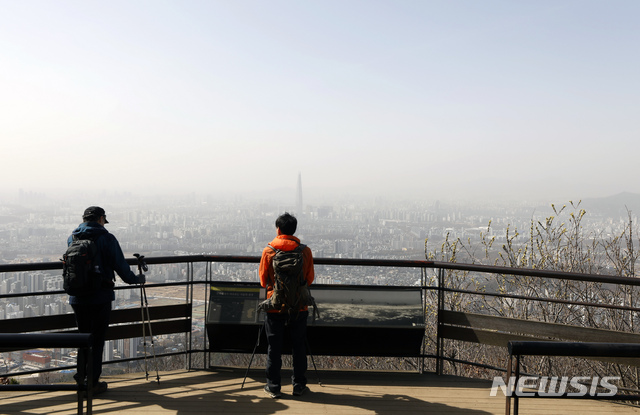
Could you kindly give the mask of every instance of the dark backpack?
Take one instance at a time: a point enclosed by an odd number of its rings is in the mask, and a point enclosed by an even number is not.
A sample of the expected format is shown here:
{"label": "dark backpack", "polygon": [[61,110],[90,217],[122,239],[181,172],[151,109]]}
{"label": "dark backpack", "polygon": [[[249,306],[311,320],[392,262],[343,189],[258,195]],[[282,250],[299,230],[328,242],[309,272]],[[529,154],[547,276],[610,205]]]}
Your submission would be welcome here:
{"label": "dark backpack", "polygon": [[98,255],[98,249],[95,240],[98,238],[80,239],[74,235],[71,243],[68,247],[62,258],[63,264],[63,288],[66,293],[73,296],[86,295],[94,293],[102,286],[102,280],[97,259]]}
{"label": "dark backpack", "polygon": [[274,271],[274,280],[273,293],[271,297],[259,305],[260,309],[264,311],[273,310],[279,310],[290,314],[296,313],[304,307],[315,304],[313,298],[310,294],[303,270],[303,252],[305,245],[301,244],[292,251],[283,251],[275,248],[270,245],[267,246],[276,252],[272,260],[272,264]]}

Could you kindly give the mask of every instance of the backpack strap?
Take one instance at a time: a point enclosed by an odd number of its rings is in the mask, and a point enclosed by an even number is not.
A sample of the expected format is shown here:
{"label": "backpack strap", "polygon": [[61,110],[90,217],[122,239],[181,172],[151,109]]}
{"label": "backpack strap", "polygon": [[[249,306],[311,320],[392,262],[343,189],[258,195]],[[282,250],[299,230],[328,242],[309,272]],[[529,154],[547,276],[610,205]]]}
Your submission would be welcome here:
{"label": "backpack strap", "polygon": [[[299,250],[303,255],[303,251],[306,247],[306,245],[301,243],[299,243],[295,250]],[[303,267],[301,275],[302,275],[302,279],[301,284],[303,281],[305,285],[307,285],[305,272],[304,271],[304,267]],[[303,259],[303,264],[304,262],[304,258]],[[304,257],[304,255],[302,256]]]}
{"label": "backpack strap", "polygon": [[[281,250],[274,247],[270,244],[267,244],[267,247],[271,248],[273,251],[277,253],[277,252],[281,251]],[[293,250],[301,249],[303,249],[307,246],[305,244],[299,243],[297,247]]]}
{"label": "backpack strap", "polygon": [[[267,244],[267,247],[271,249],[277,254],[280,250],[277,249],[270,244]],[[273,285],[269,284],[267,286],[268,289],[269,287],[273,288]],[[273,268],[273,264],[271,264],[271,268]]]}
{"label": "backpack strap", "polygon": [[98,238],[99,238],[104,235],[102,233],[98,235],[94,235],[87,237],[85,237],[81,238],[77,235],[72,234],[72,239],[73,241],[84,240],[90,240],[94,242],[96,242]]}

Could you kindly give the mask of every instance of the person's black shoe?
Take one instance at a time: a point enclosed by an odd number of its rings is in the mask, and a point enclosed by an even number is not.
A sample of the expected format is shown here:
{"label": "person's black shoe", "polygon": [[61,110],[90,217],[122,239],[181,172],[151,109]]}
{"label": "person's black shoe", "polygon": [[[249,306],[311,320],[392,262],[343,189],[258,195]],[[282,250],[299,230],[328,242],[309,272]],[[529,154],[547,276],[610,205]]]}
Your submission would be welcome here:
{"label": "person's black shoe", "polygon": [[101,394],[107,391],[108,390],[108,386],[107,382],[101,381],[103,382],[96,382],[98,383],[94,385],[93,390],[92,392],[94,396]]}
{"label": "person's black shoe", "polygon": [[[94,385],[92,391],[92,397],[94,397],[101,394],[106,392],[108,390],[108,386],[107,382],[101,381],[100,381],[95,384]],[[85,393],[85,397],[87,395],[86,391]]]}
{"label": "person's black shoe", "polygon": [[305,393],[309,391],[309,389],[307,386],[299,385],[295,385],[293,389],[293,395],[296,396],[301,396]]}
{"label": "person's black shoe", "polygon": [[270,389],[268,385],[265,385],[264,390],[267,395],[274,399],[281,398],[281,396],[282,396],[280,391],[275,392]]}

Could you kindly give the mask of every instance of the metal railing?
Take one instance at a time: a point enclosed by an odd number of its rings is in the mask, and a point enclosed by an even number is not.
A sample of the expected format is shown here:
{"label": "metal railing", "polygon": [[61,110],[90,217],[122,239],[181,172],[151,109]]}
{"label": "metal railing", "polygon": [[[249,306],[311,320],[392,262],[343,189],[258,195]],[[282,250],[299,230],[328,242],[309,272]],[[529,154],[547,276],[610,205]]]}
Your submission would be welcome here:
{"label": "metal railing", "polygon": [[[543,302],[585,307],[595,307],[633,312],[640,311],[635,303],[629,304],[604,303],[574,300],[570,298],[555,298],[550,296],[530,295],[521,293],[499,292],[490,292],[479,289],[470,289],[452,284],[450,276],[454,273],[467,273],[493,276],[500,275],[521,276],[541,279],[548,279],[633,287],[640,286],[640,279],[615,276],[528,269],[419,260],[314,258],[314,264],[321,266],[355,267],[412,268],[420,275],[420,286],[423,291],[425,314],[429,305],[435,307],[435,315],[426,317],[433,317],[436,331],[435,352],[430,353],[423,351],[419,357],[426,359],[435,359],[441,374],[443,362],[461,363],[505,371],[506,369],[476,361],[447,357],[443,340],[440,336],[437,324],[441,312],[447,309],[447,296],[459,295]],[[210,284],[213,280],[212,264],[217,263],[242,264],[259,264],[260,257],[250,256],[188,255],[184,256],[150,257],[145,258],[148,265],[184,264],[187,269],[185,281],[155,284],[147,284],[147,288],[181,286],[186,288],[185,301],[193,307],[194,286]],[[42,263],[14,264],[0,265],[0,275],[8,273],[53,270],[62,269],[61,262],[44,262]],[[189,332],[184,352],[160,353],[158,357],[171,356],[185,353],[189,358],[195,353],[207,353],[206,334],[202,347],[195,347]],[[46,295],[62,295],[63,290],[47,292],[11,293],[0,295],[0,302],[7,299],[24,298]],[[194,279],[194,264],[201,264],[205,266],[203,279]],[[53,368],[21,373],[37,373],[58,370],[63,368]],[[116,360],[121,362],[141,360],[141,357]],[[135,267],[137,260],[131,257],[129,264]],[[124,286],[115,288],[119,290],[134,289]],[[433,278],[427,277],[430,270],[434,272]],[[435,304],[431,304],[431,298],[435,299]],[[189,359],[188,367],[192,366]]]}

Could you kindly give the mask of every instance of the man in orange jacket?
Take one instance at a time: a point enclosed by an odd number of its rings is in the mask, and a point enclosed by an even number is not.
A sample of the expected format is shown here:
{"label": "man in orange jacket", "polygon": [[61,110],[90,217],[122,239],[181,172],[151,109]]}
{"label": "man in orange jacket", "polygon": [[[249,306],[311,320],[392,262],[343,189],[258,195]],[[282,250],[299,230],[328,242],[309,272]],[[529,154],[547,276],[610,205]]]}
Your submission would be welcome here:
{"label": "man in orange jacket", "polygon": [[[266,373],[267,383],[264,388],[265,392],[273,398],[281,398],[281,382],[282,350],[285,328],[288,327],[291,336],[293,365],[293,395],[300,396],[308,391],[306,375],[307,366],[306,347],[306,333],[308,313],[308,308],[305,304],[298,312],[291,315],[277,310],[271,310],[266,313],[265,322],[265,330],[268,342],[267,363]],[[278,217],[275,223],[277,236],[269,245],[274,248],[281,251],[293,251],[301,242],[297,237],[293,236],[297,228],[297,219],[287,212]],[[261,286],[267,288],[267,298],[272,297],[275,280],[272,261],[276,251],[268,246],[263,251],[259,269],[259,273]],[[303,250],[303,274],[307,284],[310,285],[314,280],[314,271],[312,251],[306,246]]]}

